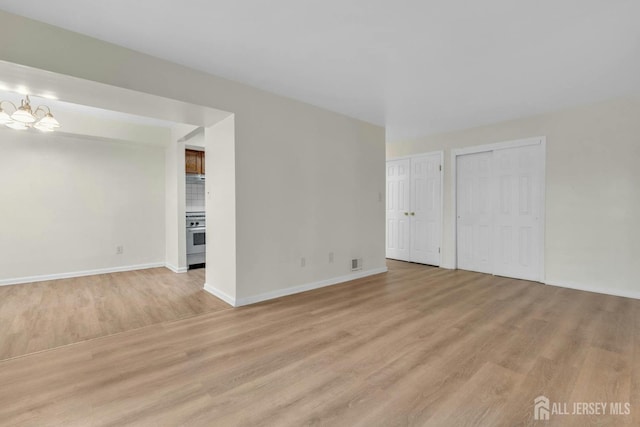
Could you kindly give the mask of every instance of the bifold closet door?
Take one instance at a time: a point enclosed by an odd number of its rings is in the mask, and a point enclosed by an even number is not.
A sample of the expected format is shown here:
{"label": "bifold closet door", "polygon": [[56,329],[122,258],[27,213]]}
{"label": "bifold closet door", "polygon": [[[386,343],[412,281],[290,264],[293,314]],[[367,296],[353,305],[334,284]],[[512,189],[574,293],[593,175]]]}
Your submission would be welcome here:
{"label": "bifold closet door", "polygon": [[386,217],[386,254],[387,258],[410,261],[410,217],[409,213],[411,208],[410,201],[410,169],[411,165],[409,159],[401,159],[403,160],[388,161],[386,165],[387,174]]}
{"label": "bifold closet door", "polygon": [[542,280],[541,260],[543,243],[541,237],[543,208],[544,162],[544,151],[540,144],[457,156],[456,167],[457,193],[457,268],[528,280]]}
{"label": "bifold closet door", "polygon": [[543,196],[542,192],[544,155],[541,145],[532,145],[517,148],[497,150],[493,152],[494,177],[496,201],[494,213],[494,235],[495,249],[494,274],[504,276],[537,281],[541,279],[541,265],[542,247],[541,237]]}
{"label": "bifold closet door", "polygon": [[492,220],[492,152],[481,152],[457,157],[456,171],[457,177],[457,250],[458,269],[488,273],[492,273],[493,269],[491,256]]}

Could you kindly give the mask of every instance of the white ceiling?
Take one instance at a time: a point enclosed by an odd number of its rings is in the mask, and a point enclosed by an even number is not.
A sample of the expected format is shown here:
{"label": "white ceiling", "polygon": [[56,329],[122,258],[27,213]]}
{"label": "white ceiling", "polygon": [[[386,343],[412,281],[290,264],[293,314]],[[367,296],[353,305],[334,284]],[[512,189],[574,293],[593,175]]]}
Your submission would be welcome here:
{"label": "white ceiling", "polygon": [[83,0],[21,1],[0,0],[1,9],[85,34],[152,55],[386,126],[389,140],[465,128],[608,98],[640,93],[640,0],[495,0],[471,1],[449,0],[238,0],[234,1],[202,0],[177,1],[163,0],[115,0],[96,2]]}

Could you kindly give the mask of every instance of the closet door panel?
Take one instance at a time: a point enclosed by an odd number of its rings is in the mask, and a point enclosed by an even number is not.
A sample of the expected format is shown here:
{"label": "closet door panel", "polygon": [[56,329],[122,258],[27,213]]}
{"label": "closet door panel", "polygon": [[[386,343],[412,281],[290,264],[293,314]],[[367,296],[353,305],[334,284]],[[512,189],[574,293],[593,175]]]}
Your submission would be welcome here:
{"label": "closet door panel", "polygon": [[494,274],[530,280],[541,280],[541,241],[540,237],[541,225],[540,217],[542,213],[543,157],[542,146],[533,145],[510,149],[496,150],[494,154],[494,179],[496,185],[495,213],[494,218],[496,234],[497,257],[494,267]]}
{"label": "closet door panel", "polygon": [[487,273],[492,273],[492,238],[493,234],[492,211],[492,152],[483,152],[482,153],[470,154],[457,157],[456,171],[457,177],[457,254],[458,268],[462,269]]}

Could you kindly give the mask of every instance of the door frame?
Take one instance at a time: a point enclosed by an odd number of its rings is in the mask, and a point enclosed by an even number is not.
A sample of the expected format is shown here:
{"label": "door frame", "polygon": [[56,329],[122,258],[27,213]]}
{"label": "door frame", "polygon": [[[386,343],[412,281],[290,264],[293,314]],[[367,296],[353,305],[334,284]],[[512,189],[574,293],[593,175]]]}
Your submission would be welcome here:
{"label": "door frame", "polygon": [[[442,266],[443,245],[444,239],[444,174],[445,170],[444,157],[444,150],[439,150],[430,152],[418,153],[409,155],[385,158],[385,162],[399,160],[403,160],[426,156],[439,155],[441,168],[440,173],[440,233],[439,246],[440,247],[438,268]],[[386,232],[386,219],[385,221],[385,234]],[[386,184],[385,186],[385,192],[386,190]]]}
{"label": "door frame", "polygon": [[468,154],[472,154],[503,149],[522,147],[525,146],[538,145],[542,147],[542,163],[541,208],[539,237],[540,245],[539,252],[540,268],[540,276],[538,280],[541,282],[545,282],[545,251],[546,207],[546,136],[535,137],[508,141],[487,144],[456,149],[452,149],[451,156],[452,199],[453,213],[451,218],[452,222],[453,250],[454,254],[453,265],[453,269],[458,269],[457,226],[457,157]]}

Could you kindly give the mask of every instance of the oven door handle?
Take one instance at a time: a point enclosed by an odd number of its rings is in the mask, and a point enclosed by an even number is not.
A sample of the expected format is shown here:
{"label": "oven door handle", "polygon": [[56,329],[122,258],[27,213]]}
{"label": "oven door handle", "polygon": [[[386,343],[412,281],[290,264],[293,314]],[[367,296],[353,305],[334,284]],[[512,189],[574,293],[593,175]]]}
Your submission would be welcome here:
{"label": "oven door handle", "polygon": [[191,228],[187,228],[187,232],[193,233],[197,233],[206,232],[206,228],[204,227],[195,227]]}

